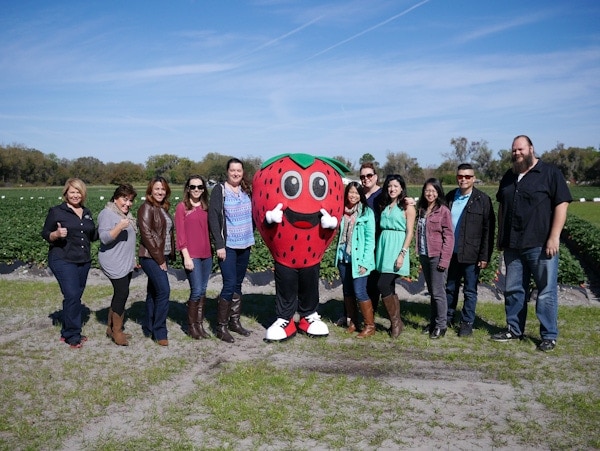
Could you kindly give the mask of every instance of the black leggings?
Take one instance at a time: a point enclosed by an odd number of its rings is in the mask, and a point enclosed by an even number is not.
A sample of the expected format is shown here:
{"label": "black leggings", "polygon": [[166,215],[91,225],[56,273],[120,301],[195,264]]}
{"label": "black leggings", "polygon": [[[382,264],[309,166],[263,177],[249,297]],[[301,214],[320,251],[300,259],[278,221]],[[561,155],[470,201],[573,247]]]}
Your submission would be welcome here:
{"label": "black leggings", "polygon": [[129,290],[130,282],[132,277],[132,273],[130,273],[126,276],[118,279],[110,279],[113,286],[113,295],[111,303],[111,307],[112,311],[118,315],[122,315],[125,310],[125,305],[129,295]]}
{"label": "black leggings", "polygon": [[381,294],[382,298],[384,298],[395,293],[395,282],[399,275],[392,273],[381,273],[377,285],[378,289]]}

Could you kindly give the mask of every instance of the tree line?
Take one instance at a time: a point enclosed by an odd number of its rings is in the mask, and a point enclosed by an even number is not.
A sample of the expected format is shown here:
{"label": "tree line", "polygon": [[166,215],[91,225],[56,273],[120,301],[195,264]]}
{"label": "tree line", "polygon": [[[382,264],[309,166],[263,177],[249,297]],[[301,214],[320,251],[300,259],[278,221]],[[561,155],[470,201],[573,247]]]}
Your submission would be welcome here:
{"label": "tree line", "polygon": [[[0,186],[39,185],[62,185],[70,177],[77,177],[91,185],[115,185],[121,183],[143,183],[157,175],[165,177],[170,183],[183,184],[190,175],[201,174],[210,180],[219,181],[224,179],[226,162],[231,156],[209,152],[199,161],[171,154],[154,155],[149,157],[144,164],[128,161],[104,163],[96,157],[86,156],[71,160],[57,157],[54,153],[47,154],[20,144],[0,145]],[[442,179],[443,183],[453,184],[455,171],[458,164],[466,162],[473,164],[479,179],[487,183],[496,183],[511,165],[511,149],[500,149],[495,156],[485,140],[470,141],[463,136],[450,139],[450,151],[441,155],[441,164],[436,167],[421,167],[417,159],[404,152],[386,152],[385,162],[379,163],[371,153],[366,153],[357,161],[352,161],[344,156],[334,156],[351,170],[348,176],[356,176],[361,163],[372,162],[381,174],[400,173],[409,184],[419,184],[428,177],[435,176]],[[573,183],[595,185],[600,185],[600,151],[592,147],[582,148],[568,147],[558,142],[555,148],[537,155],[543,160],[557,165],[567,180]],[[259,157],[239,157],[244,161],[247,174],[250,178],[261,166],[263,159]]]}

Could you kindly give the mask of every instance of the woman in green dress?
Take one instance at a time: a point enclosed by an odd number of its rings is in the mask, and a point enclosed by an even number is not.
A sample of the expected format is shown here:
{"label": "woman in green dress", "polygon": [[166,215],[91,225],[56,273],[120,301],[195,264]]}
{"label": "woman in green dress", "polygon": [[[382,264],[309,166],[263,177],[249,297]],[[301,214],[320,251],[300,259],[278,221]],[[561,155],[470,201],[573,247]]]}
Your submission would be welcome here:
{"label": "woman in green dress", "polygon": [[410,271],[409,248],[413,237],[416,212],[414,206],[405,202],[407,195],[405,181],[401,175],[395,174],[387,176],[382,189],[380,200],[380,234],[376,248],[376,268],[380,274],[378,286],[382,299],[390,317],[391,327],[390,331],[392,338],[397,338],[404,327],[400,315],[400,305],[398,297],[395,292],[395,281],[400,276],[408,276]]}

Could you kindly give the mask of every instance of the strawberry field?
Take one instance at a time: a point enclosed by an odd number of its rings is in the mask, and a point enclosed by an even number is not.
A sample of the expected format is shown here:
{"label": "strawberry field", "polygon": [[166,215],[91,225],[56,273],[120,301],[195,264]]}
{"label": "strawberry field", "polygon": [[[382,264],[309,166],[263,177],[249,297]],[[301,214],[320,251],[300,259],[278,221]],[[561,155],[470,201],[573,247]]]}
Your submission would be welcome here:
{"label": "strawberry field", "polygon": [[[39,235],[49,208],[61,202],[61,187],[32,188],[0,188],[0,263],[10,263],[17,260],[38,265],[45,266],[47,257],[47,245]],[[592,267],[597,268],[600,260],[600,202],[590,202],[593,198],[600,197],[600,188],[586,187],[572,187],[572,193],[575,200],[569,210],[569,218],[563,235],[580,258]],[[559,271],[559,282],[563,284],[577,285],[583,282],[586,278],[577,258],[570,253],[566,246],[561,247],[561,263]],[[88,199],[86,203],[96,218],[113,193],[115,187],[109,186],[88,188]],[[260,236],[256,234],[257,244],[251,254],[249,271],[256,272],[272,268],[272,259]],[[334,258],[333,246],[337,243],[335,239],[322,260],[322,278],[332,281],[338,277],[337,269],[333,266]],[[495,252],[491,267],[482,273],[482,281],[488,283],[494,279],[497,269],[498,256]],[[181,187],[173,187],[172,201],[173,207],[182,196]],[[133,208],[134,214],[140,204],[145,187],[137,187],[138,195]],[[418,277],[418,266],[415,259],[411,259],[411,277]],[[93,263],[97,267],[97,242],[92,251]],[[495,186],[486,186],[482,189],[493,196],[495,192]],[[419,191],[419,187],[409,187],[409,192],[412,196]],[[173,266],[181,268],[181,262],[177,261]],[[588,199],[585,203],[578,202],[580,198]]]}

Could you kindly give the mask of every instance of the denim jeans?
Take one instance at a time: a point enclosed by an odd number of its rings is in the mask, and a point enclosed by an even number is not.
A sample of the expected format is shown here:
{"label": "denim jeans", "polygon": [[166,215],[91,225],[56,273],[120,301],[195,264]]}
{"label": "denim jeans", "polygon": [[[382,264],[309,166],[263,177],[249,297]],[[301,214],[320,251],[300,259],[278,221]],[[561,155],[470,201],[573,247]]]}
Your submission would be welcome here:
{"label": "denim jeans", "polygon": [[540,324],[540,334],[542,339],[556,339],[558,335],[558,285],[557,281],[558,271],[558,254],[552,257],[547,256],[543,247],[537,247],[523,250],[513,249],[504,249],[504,259],[506,270],[505,307],[508,329],[516,335],[524,334],[527,315],[527,301],[529,297],[529,287],[532,275],[538,292],[536,304],[536,314]]}
{"label": "denim jeans", "polygon": [[355,297],[358,302],[369,300],[369,296],[367,293],[367,275],[362,277],[354,278],[352,276],[352,264],[348,263],[338,262],[338,270],[339,270],[343,288],[343,295],[346,297]]}
{"label": "denim jeans", "polygon": [[49,256],[48,264],[59,284],[63,297],[63,314],[61,331],[61,335],[68,344],[76,344],[81,341],[82,321],[82,303],[81,298],[86,286],[87,278],[90,268],[92,262],[82,263],[72,263],[56,258]]}
{"label": "denim jeans", "polygon": [[194,267],[192,271],[186,270],[186,275],[188,279],[190,287],[190,293],[189,300],[195,301],[199,300],[202,296],[205,296],[208,282],[212,268],[212,258],[192,258]]}
{"label": "denim jeans", "polygon": [[155,340],[160,340],[167,339],[167,331],[166,322],[169,308],[170,288],[167,271],[162,270],[155,260],[151,258],[140,257],[140,265],[148,277],[146,303],[146,315],[142,327],[145,336],[151,337]]}
{"label": "denim jeans", "polygon": [[447,329],[447,301],[445,293],[445,286],[447,271],[442,272],[437,270],[440,259],[439,257],[429,257],[425,255],[419,255],[420,260],[430,297],[431,310],[430,315],[430,324],[438,328],[443,329]]}
{"label": "denim jeans", "polygon": [[448,271],[448,275],[446,285],[446,295],[448,306],[447,317],[448,321],[452,321],[457,307],[461,284],[464,280],[463,292],[464,298],[461,321],[471,323],[475,322],[475,313],[477,301],[477,291],[480,269],[476,263],[472,264],[460,263],[457,259],[457,255],[453,254],[451,262]]}
{"label": "denim jeans", "polygon": [[225,260],[219,260],[219,265],[222,276],[222,289],[219,297],[231,302],[234,293],[242,295],[242,284],[245,276],[249,261],[250,253],[250,247],[243,249],[235,249],[226,247],[226,256]]}

